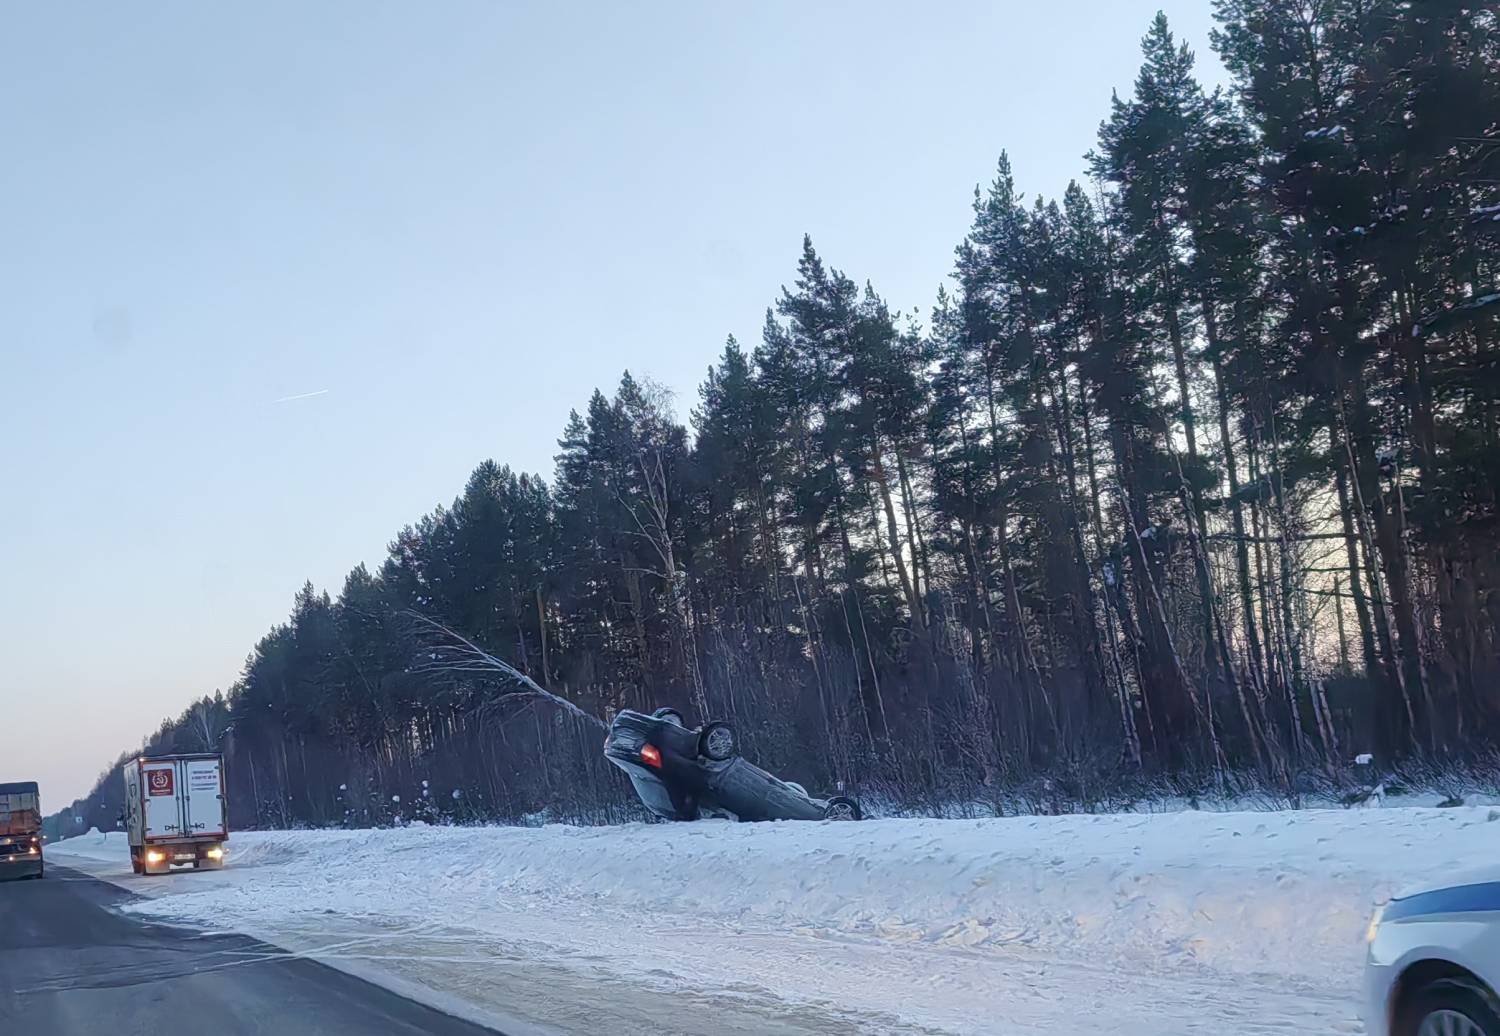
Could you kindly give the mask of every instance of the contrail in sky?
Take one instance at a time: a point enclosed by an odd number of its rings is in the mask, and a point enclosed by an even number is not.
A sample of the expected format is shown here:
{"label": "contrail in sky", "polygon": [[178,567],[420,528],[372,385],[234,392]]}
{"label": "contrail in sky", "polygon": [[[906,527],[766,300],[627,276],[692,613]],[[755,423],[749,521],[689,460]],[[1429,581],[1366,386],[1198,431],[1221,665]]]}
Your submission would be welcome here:
{"label": "contrail in sky", "polygon": [[287,396],[274,400],[273,403],[280,404],[316,397],[328,394],[329,389],[323,389],[315,391]]}

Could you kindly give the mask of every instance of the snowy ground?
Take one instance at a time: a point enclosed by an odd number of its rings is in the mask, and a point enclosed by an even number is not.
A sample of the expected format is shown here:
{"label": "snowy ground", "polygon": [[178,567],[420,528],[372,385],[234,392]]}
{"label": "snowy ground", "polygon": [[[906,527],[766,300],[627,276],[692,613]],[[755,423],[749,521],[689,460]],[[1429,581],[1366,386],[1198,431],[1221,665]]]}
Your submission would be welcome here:
{"label": "snowy ground", "polygon": [[652,1031],[658,1033],[979,1033],[1010,1036],[1093,1031],[1135,1036],[1194,1034],[1355,1033],[1364,929],[1373,905],[1403,885],[1490,859],[1500,841],[1500,809],[1476,807],[1046,817],[991,820],[884,820],[859,824],[661,825],[602,828],[433,828],[236,834],[227,870],[148,879],[131,876],[121,835],[93,833],[48,847],[55,860],[117,881],[148,897],[126,909],[190,925],[242,930],[514,1032]]}

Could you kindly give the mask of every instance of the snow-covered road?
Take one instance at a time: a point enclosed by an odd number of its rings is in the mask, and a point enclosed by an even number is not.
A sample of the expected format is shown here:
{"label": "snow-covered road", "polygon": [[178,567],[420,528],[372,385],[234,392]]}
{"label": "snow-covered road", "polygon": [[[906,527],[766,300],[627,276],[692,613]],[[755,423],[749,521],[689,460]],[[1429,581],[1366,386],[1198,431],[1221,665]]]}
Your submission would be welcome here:
{"label": "snow-covered road", "polygon": [[1405,883],[1493,858],[1500,845],[1500,809],[1475,807],[1280,812],[1127,814],[968,821],[886,820],[859,824],[643,825],[609,828],[424,828],[236,834],[228,870],[139,880],[130,874],[121,835],[90,834],[48,848],[55,860],[115,880],[148,897],[129,909],[180,923],[245,931],[514,1032],[592,1032],[609,1020],[626,1031],[698,1033],[914,1032],[1028,1034],[1099,1031],[1131,1036],[1194,1034],[1354,1033],[1364,928],[1373,905]]}

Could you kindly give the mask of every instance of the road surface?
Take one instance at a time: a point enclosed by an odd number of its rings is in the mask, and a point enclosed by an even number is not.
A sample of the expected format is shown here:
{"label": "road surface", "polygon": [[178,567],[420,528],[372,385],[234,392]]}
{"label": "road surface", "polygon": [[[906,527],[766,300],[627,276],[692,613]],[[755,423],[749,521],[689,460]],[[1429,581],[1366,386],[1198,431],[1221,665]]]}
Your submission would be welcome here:
{"label": "road surface", "polygon": [[493,1032],[439,1013],[314,961],[296,957],[245,936],[199,934],[148,923],[112,909],[131,895],[71,869],[49,865],[45,879],[0,882],[0,1031],[77,1036],[153,1036],[172,1031],[212,1033],[219,1036],[494,1036]]}

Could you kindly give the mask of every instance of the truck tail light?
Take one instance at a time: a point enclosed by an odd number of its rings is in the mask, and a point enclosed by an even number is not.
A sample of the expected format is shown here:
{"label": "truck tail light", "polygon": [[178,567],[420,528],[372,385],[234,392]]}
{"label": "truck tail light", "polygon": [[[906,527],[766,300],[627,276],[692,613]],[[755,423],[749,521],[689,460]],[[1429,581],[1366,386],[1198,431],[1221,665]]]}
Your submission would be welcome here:
{"label": "truck tail light", "polygon": [[221,847],[215,846],[206,850],[205,855],[208,858],[214,860],[222,860],[225,854],[224,850]]}
{"label": "truck tail light", "polygon": [[147,862],[153,864],[162,862],[166,858],[163,852],[156,850],[148,850],[145,856]]}
{"label": "truck tail light", "polygon": [[640,754],[642,761],[648,765],[658,769],[662,768],[662,760],[660,750],[655,746],[648,743],[641,748]]}

